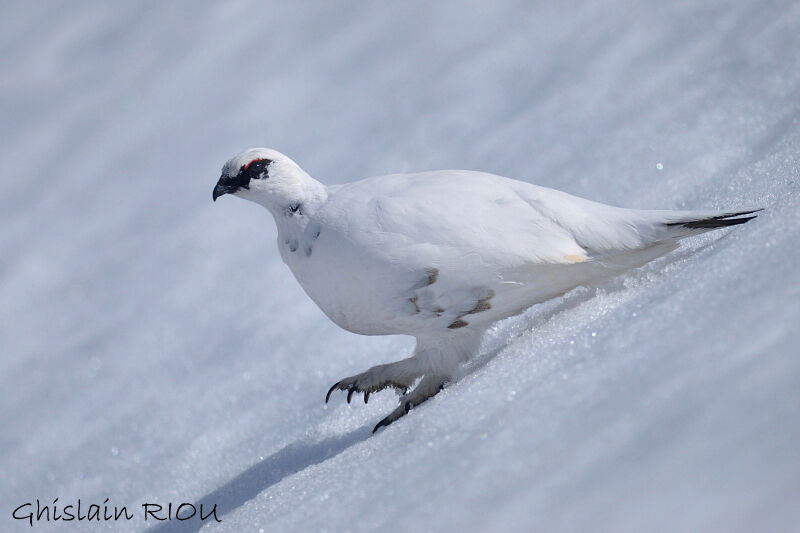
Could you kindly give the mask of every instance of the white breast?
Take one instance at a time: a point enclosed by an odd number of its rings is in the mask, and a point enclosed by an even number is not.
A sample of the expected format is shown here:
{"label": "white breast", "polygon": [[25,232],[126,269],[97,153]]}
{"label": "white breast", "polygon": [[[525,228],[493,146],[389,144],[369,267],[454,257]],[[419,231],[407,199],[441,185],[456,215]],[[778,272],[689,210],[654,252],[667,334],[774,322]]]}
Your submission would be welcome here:
{"label": "white breast", "polygon": [[343,328],[359,334],[376,335],[403,333],[408,331],[398,331],[394,322],[398,318],[397,293],[402,291],[402,283],[409,283],[409,276],[391,265],[378,261],[356,248],[333,229],[311,222],[300,232],[279,232],[278,244],[282,258],[306,293],[332,321]]}

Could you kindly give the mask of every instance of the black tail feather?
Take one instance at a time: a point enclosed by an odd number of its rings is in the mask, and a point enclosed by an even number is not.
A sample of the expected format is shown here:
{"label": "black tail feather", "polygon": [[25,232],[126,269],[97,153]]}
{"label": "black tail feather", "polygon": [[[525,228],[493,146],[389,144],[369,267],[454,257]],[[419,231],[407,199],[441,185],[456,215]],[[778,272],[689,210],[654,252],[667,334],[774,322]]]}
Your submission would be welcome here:
{"label": "black tail feather", "polygon": [[708,218],[702,219],[681,221],[679,222],[667,223],[666,226],[670,227],[679,226],[691,229],[712,229],[736,225],[745,223],[757,217],[757,215],[749,216],[742,216],[760,212],[763,208],[758,209],[736,212],[727,213]]}
{"label": "black tail feather", "polygon": [[[750,214],[757,213],[764,210],[764,208],[758,208],[756,209],[736,212],[732,212],[723,214],[713,217],[715,219],[728,219],[733,217],[737,217]],[[750,218],[755,218],[755,216]]]}

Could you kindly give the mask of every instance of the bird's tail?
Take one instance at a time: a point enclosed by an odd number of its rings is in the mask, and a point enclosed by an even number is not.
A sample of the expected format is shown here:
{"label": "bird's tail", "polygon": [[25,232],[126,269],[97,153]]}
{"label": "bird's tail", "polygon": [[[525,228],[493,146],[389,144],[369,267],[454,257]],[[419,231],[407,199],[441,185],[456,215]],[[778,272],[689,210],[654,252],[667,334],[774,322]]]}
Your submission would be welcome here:
{"label": "bird's tail", "polygon": [[622,225],[616,225],[619,244],[614,248],[596,245],[591,248],[596,259],[601,259],[604,265],[616,268],[630,268],[642,265],[677,248],[680,239],[717,229],[745,223],[755,218],[755,213],[764,209],[749,209],[751,210],[716,212],[712,211],[650,211],[628,210],[621,211],[626,223]]}
{"label": "bird's tail", "polygon": [[663,222],[663,228],[669,236],[678,239],[721,228],[745,223],[757,217],[756,213],[763,210],[762,208],[741,211],[719,212],[675,212]]}

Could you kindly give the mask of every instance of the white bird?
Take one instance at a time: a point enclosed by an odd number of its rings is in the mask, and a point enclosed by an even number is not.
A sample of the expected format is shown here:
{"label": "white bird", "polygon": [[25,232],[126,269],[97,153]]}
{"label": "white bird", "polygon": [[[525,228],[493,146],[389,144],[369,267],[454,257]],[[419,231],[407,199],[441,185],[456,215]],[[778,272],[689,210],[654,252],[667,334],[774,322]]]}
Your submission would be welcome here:
{"label": "white bird", "polygon": [[484,172],[448,170],[382,176],[337,186],[326,186],[311,177],[288,157],[270,148],[252,148],[239,153],[224,165],[212,199],[228,193],[258,203],[272,214],[277,224],[279,253],[307,294],[334,323],[351,332],[367,335],[409,335],[417,338],[413,355],[400,361],[375,366],[362,373],[340,380],[327,392],[326,403],[335,389],[346,391],[349,403],[354,393],[363,393],[365,403],[371,393],[390,387],[402,392],[399,406],[374,428],[388,425],[442,389],[462,363],[475,355],[482,335],[491,324],[582,285],[590,285],[642,265],[677,248],[679,239],[714,229],[748,222],[759,209],[739,211],[667,211],[623,209],[587,200],[563,192]]}

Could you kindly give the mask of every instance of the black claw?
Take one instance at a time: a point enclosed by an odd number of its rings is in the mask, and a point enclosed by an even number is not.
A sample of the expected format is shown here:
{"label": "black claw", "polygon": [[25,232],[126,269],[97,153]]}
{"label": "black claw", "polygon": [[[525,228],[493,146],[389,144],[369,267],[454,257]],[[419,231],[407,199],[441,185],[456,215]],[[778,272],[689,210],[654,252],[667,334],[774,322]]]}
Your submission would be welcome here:
{"label": "black claw", "polygon": [[325,402],[326,404],[328,403],[332,393],[340,384],[342,382],[338,382],[332,386],[327,393]]}
{"label": "black claw", "polygon": [[387,418],[382,419],[374,428],[372,432],[374,434],[376,431],[382,427],[390,425],[393,422],[388,420],[388,416]]}
{"label": "black claw", "polygon": [[351,399],[353,395],[356,390],[356,384],[355,384],[351,386],[348,392],[347,399],[347,403],[349,404],[351,403]]}
{"label": "black claw", "polygon": [[364,403],[367,404],[369,399],[370,393],[369,391],[365,391],[364,394]]}
{"label": "black claw", "polygon": [[406,414],[410,411],[412,406],[410,401],[406,401],[404,405],[404,409]]}

